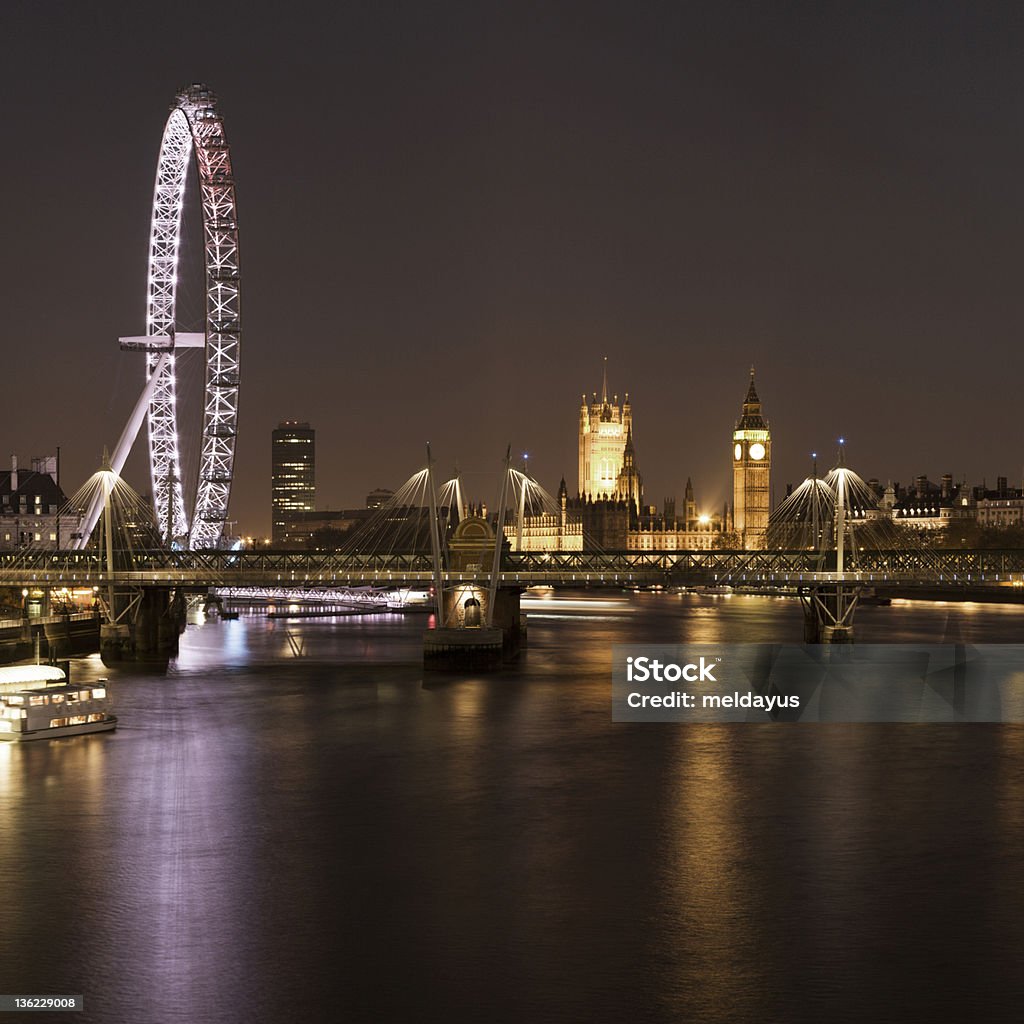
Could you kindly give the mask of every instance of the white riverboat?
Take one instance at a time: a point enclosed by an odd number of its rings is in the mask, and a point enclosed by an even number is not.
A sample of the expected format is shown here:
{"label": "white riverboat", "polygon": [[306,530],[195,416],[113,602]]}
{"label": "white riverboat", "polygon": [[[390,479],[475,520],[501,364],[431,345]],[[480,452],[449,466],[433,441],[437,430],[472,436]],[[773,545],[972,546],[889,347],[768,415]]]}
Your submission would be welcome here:
{"label": "white riverboat", "polygon": [[62,669],[45,665],[0,667],[0,741],[23,741],[63,737],[116,729],[117,718],[110,713],[110,698],[106,680],[85,684],[70,683]]}

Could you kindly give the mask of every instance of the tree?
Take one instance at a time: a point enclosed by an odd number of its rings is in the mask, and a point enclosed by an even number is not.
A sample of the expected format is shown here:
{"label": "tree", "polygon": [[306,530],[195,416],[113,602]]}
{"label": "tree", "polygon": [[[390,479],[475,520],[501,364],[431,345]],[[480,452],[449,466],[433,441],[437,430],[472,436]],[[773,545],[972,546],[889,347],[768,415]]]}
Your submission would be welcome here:
{"label": "tree", "polygon": [[741,540],[738,532],[734,530],[732,531],[724,531],[716,535],[711,547],[716,550],[739,550],[742,546]]}

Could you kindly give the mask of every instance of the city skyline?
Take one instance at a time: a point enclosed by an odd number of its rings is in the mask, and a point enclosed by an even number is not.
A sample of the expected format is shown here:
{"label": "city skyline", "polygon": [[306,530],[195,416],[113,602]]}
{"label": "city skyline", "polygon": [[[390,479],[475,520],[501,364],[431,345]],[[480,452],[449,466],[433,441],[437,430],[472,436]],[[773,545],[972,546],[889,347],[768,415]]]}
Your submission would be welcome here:
{"label": "city skyline", "polygon": [[[187,4],[156,53],[133,6],[112,4],[100,19],[71,5],[4,12],[14,79],[33,84],[11,111],[11,131],[33,158],[4,168],[9,232],[21,242],[4,251],[7,327],[25,381],[8,395],[7,447],[25,458],[61,451],[64,488],[74,492],[116,440],[142,382],[141,356],[117,351],[117,337],[143,330],[147,225],[159,138],[168,105],[181,83],[205,80],[219,95],[238,179],[243,278],[240,431],[230,516],[240,533],[269,533],[267,434],[276,422],[296,416],[314,422],[324,438],[319,501],[332,507],[354,504],[372,487],[397,485],[420,465],[426,440],[487,500],[509,440],[549,486],[573,475],[573,402],[601,385],[601,358],[609,356],[609,388],[629,392],[637,411],[635,439],[651,501],[680,494],[691,476],[703,507],[718,508],[730,495],[729,439],[751,362],[774,430],[776,500],[845,435],[852,465],[883,480],[947,472],[974,482],[1019,476],[1021,459],[1013,419],[1020,302],[1015,274],[1024,134],[1016,130],[1024,73],[1015,58],[1024,29],[1014,8],[946,12],[919,5],[892,12],[706,10],[657,4],[550,9],[537,16],[448,5],[428,13],[411,5],[398,15],[313,8],[289,41],[257,13],[237,18],[237,46],[209,58]],[[182,273],[182,316],[197,316],[198,278]],[[201,249],[195,217],[184,235],[185,270]],[[149,489],[138,446],[126,476],[139,491]],[[94,72],[116,66],[127,90]]]}

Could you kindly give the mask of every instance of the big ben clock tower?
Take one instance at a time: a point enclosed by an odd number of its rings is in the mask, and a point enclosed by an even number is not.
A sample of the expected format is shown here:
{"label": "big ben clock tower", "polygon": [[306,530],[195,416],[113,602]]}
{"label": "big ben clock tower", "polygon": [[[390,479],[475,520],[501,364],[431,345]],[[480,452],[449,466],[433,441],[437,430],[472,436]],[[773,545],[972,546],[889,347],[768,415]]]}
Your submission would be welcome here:
{"label": "big ben clock tower", "polygon": [[755,388],[754,371],[752,366],[748,391],[742,407],[742,413],[733,432],[734,501],[733,524],[744,550],[760,549],[765,547],[770,505],[771,436],[768,424],[762,415],[761,404]]}

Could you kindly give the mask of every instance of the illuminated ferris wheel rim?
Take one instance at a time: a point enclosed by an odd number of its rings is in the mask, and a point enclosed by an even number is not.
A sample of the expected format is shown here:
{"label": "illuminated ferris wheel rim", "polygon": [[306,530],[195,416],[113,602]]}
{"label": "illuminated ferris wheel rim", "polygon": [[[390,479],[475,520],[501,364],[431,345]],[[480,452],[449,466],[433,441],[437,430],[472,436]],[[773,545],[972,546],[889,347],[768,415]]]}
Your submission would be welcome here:
{"label": "illuminated ferris wheel rim", "polygon": [[[235,188],[229,149],[213,92],[203,85],[195,83],[180,90],[165,125],[154,188],[147,284],[147,381],[156,372],[147,412],[151,484],[158,525],[163,538],[193,548],[216,547],[227,519],[237,432],[240,346],[239,255]],[[199,183],[203,226],[206,297],[205,332],[198,335],[180,335],[176,329],[176,292],[182,219],[188,174],[194,163]],[[205,350],[204,403],[200,456],[193,508],[186,510],[181,467],[174,349],[201,346]],[[161,356],[170,349],[169,357],[158,367]]]}

